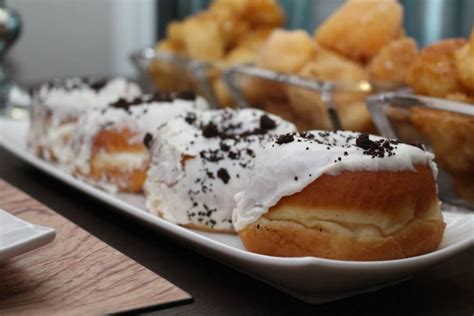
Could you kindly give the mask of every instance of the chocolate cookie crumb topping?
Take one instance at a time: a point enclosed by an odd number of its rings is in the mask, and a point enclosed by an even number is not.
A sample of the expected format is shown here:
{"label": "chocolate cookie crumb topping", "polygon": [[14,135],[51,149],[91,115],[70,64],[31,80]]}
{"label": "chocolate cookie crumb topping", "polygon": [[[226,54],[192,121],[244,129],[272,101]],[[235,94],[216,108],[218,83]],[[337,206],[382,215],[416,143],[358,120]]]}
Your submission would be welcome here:
{"label": "chocolate cookie crumb topping", "polygon": [[372,158],[384,158],[386,153],[389,157],[395,155],[394,151],[395,147],[399,142],[395,140],[386,139],[376,140],[378,141],[373,141],[369,139],[369,135],[366,133],[364,133],[359,135],[356,140],[356,146],[360,147],[360,148],[364,149],[364,154],[367,155],[372,156]]}
{"label": "chocolate cookie crumb topping", "polygon": [[227,184],[230,178],[230,177],[227,170],[223,168],[220,168],[217,172],[217,176],[226,184]]}
{"label": "chocolate cookie crumb topping", "polygon": [[356,145],[361,148],[366,150],[377,147],[376,143],[370,140],[369,138],[369,134],[367,133],[362,133],[356,140]]}
{"label": "chocolate cookie crumb topping", "polygon": [[276,128],[277,126],[276,122],[267,115],[265,114],[260,117],[260,128],[264,130],[271,130]]}
{"label": "chocolate cookie crumb topping", "polygon": [[146,133],[143,140],[144,145],[145,145],[149,150],[151,146],[151,142],[153,139],[153,137],[151,133]]}
{"label": "chocolate cookie crumb topping", "polygon": [[217,125],[212,122],[207,123],[202,129],[202,135],[206,138],[218,137],[219,133]]}
{"label": "chocolate cookie crumb topping", "polygon": [[94,82],[93,82],[89,84],[89,87],[94,90],[96,91],[100,91],[102,89],[106,86],[107,82],[106,80],[99,80]]}
{"label": "chocolate cookie crumb topping", "polygon": [[280,145],[293,142],[294,140],[294,138],[293,134],[282,134],[284,135],[280,135],[275,142],[276,144]]}
{"label": "chocolate cookie crumb topping", "polygon": [[190,112],[186,114],[185,120],[186,122],[191,125],[195,122],[197,118],[195,113]]}

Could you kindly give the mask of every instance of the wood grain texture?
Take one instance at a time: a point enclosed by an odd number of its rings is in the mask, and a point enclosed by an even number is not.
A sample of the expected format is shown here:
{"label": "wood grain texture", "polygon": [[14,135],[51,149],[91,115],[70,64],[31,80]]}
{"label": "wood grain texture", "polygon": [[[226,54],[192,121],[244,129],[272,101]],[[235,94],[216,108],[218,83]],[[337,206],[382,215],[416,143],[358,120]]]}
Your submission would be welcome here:
{"label": "wood grain texture", "polygon": [[53,227],[56,231],[56,238],[52,243],[20,256],[0,265],[0,314],[77,315],[105,314],[148,307],[168,303],[192,299],[189,295],[166,280],[147,269],[33,199],[0,179],[0,207],[13,214],[32,223]]}

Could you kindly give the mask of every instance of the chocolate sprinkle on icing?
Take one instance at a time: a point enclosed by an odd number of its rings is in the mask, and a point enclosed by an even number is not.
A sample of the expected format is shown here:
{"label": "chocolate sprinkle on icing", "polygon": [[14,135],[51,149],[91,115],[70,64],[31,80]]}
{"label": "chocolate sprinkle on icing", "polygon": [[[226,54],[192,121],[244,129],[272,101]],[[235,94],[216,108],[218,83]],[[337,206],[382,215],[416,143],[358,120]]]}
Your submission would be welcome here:
{"label": "chocolate sprinkle on icing", "polygon": [[370,149],[375,148],[377,147],[376,143],[370,140],[369,138],[369,134],[367,133],[362,133],[356,140],[356,145],[361,148],[366,150]]}
{"label": "chocolate sprinkle on icing", "polygon": [[364,149],[364,154],[372,156],[372,158],[384,158],[385,155],[390,156],[394,155],[394,150],[399,143],[398,141],[389,139],[382,139],[375,141],[370,140],[369,134],[365,133],[361,133],[356,139],[356,146],[360,147],[360,148]]}
{"label": "chocolate sprinkle on icing", "polygon": [[260,128],[264,130],[271,130],[275,129],[277,125],[275,121],[268,116],[268,115],[265,114],[260,117]]}
{"label": "chocolate sprinkle on icing", "polygon": [[276,144],[280,145],[293,142],[294,140],[294,135],[290,133],[286,134],[284,134],[279,136],[275,142]]}
{"label": "chocolate sprinkle on icing", "polygon": [[106,86],[107,82],[106,80],[100,80],[93,82],[89,84],[89,87],[96,91],[100,91],[101,90]]}
{"label": "chocolate sprinkle on icing", "polygon": [[176,99],[191,100],[195,100],[195,94],[191,95],[188,93],[180,92],[182,93],[172,93],[156,92],[150,95],[145,95],[129,100],[122,98],[113,103],[109,104],[109,107],[117,108],[122,109],[129,112],[130,107],[141,105],[148,103],[159,102],[172,102]]}
{"label": "chocolate sprinkle on icing", "polygon": [[226,185],[229,181],[230,177],[227,170],[222,168],[221,168],[217,171],[217,175]]}
{"label": "chocolate sprinkle on icing", "polygon": [[126,110],[128,110],[134,103],[123,98],[119,98],[116,102],[110,104],[109,106],[114,108],[118,108]]}
{"label": "chocolate sprinkle on icing", "polygon": [[212,122],[207,123],[202,129],[202,135],[206,138],[210,138],[219,136],[219,133],[218,128],[216,124]]}
{"label": "chocolate sprinkle on icing", "polygon": [[153,138],[152,134],[147,132],[144,137],[143,142],[145,146],[149,149],[150,149],[151,143],[153,139]]}
{"label": "chocolate sprinkle on icing", "polygon": [[186,122],[191,125],[196,121],[196,114],[191,112],[190,112],[186,114],[185,120]]}

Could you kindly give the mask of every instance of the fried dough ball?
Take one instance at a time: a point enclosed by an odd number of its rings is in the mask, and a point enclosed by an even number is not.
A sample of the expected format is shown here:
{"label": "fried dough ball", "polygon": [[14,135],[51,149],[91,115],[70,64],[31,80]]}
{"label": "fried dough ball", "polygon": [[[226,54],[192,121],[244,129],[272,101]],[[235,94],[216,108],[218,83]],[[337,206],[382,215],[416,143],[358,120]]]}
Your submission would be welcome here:
{"label": "fried dough ball", "polygon": [[416,93],[437,97],[444,97],[449,94],[458,92],[464,90],[457,79],[454,57],[455,52],[466,44],[466,40],[462,39],[448,39],[433,44],[422,49],[409,68],[406,81],[414,89]]}
{"label": "fried dough ball", "polygon": [[202,14],[200,15],[193,16],[183,21],[183,42],[188,56],[194,59],[205,61],[215,61],[224,57],[225,53],[225,45],[220,27],[217,21],[208,15]]}
{"label": "fried dough ball", "polygon": [[166,39],[178,46],[183,46],[183,40],[184,36],[183,31],[183,23],[176,21],[172,21],[167,25],[166,32]]}
{"label": "fried dough ball", "polygon": [[[229,67],[234,65],[247,64],[251,64],[255,62],[257,55],[257,53],[249,48],[241,47],[239,46],[233,50],[228,53],[224,60],[219,63],[222,67]],[[226,107],[235,105],[234,100],[229,91],[224,81],[219,78],[215,78],[212,83],[213,90],[220,105]]]}
{"label": "fried dough ball", "polygon": [[384,81],[405,82],[408,70],[409,67],[417,55],[417,45],[414,39],[404,37],[391,42],[382,48],[379,52],[370,62],[368,66],[369,75],[371,80],[380,81]]}
{"label": "fried dough ball", "polygon": [[215,0],[210,7],[210,11],[227,11],[232,13],[232,14],[250,22],[255,25],[282,26],[285,20],[284,12],[276,0]]}
{"label": "fried dough ball", "polygon": [[257,66],[279,72],[288,73],[297,73],[311,58],[315,51],[315,45],[314,43],[306,32],[301,30],[290,31],[280,30],[274,30],[262,48],[256,62]]}
{"label": "fried dough ball", "polygon": [[183,53],[183,47],[170,40],[166,39],[164,39],[157,43],[157,44],[155,48],[156,51],[163,51],[169,53],[175,54],[179,54]]}
{"label": "fried dough ball", "polygon": [[446,99],[458,102],[473,104],[474,106],[474,96],[470,96],[462,92],[454,92],[456,93],[451,93],[446,96]]}
{"label": "fried dough ball", "polygon": [[248,32],[239,38],[236,44],[236,49],[242,49],[244,48],[258,53],[267,40],[270,35],[274,30],[274,28],[266,27],[261,27],[249,32]]}
{"label": "fried dough ball", "polygon": [[412,110],[411,120],[414,126],[424,135],[430,139],[438,163],[449,172],[456,173],[465,173],[474,174],[474,146],[471,145],[474,143],[474,118],[461,114],[435,110],[431,109],[414,107]]}
{"label": "fried dough ball", "polygon": [[324,22],[315,32],[315,38],[318,43],[325,47],[335,51],[349,58],[363,62],[367,61],[378,53],[380,49],[402,34],[403,10],[401,5],[395,0],[350,0],[343,5]]}
{"label": "fried dough ball", "polygon": [[221,37],[222,43],[226,50],[234,47],[239,39],[250,31],[252,26],[250,22],[239,17],[233,14],[227,10],[215,10],[213,11],[208,11],[201,14],[207,17],[205,18],[211,19],[215,21],[219,27],[221,33]]}
{"label": "fried dough ball", "polygon": [[237,47],[237,48],[229,52],[222,64],[225,66],[230,66],[240,64],[246,64],[253,63],[256,59],[257,58],[257,54],[253,51],[249,49],[245,48]]}
{"label": "fried dough ball", "polygon": [[[301,30],[289,31],[279,29],[273,31],[261,48],[256,59],[255,63],[257,67],[283,73],[297,73],[312,57],[315,52],[315,45],[307,33]],[[266,99],[276,99],[280,101],[286,99],[286,85],[262,79],[254,78],[247,78],[244,85],[241,86],[245,94],[251,102],[255,103],[262,102]]]}
{"label": "fried dough ball", "polygon": [[[359,64],[322,48],[318,48],[314,58],[302,68],[298,75],[317,80],[338,82],[343,83],[359,83],[357,82],[368,80],[368,75],[365,69]],[[288,95],[291,106],[298,115],[300,119],[305,121],[313,128],[328,130],[333,128],[328,115],[325,102],[321,99],[321,95],[314,91],[290,86],[288,89]],[[366,94],[354,92],[334,92],[332,97],[335,104],[344,129],[360,131],[371,131],[373,126],[368,112],[365,106],[364,101]]]}
{"label": "fried dough ball", "polygon": [[[229,67],[234,65],[243,64],[247,64],[252,63],[256,60],[257,53],[247,48],[239,46],[235,49],[229,52],[225,58],[218,64],[222,67]],[[225,107],[234,106],[235,104],[234,100],[229,91],[224,81],[219,77],[215,77],[212,82],[212,87],[215,94],[218,102],[221,106]]]}
{"label": "fried dough ball", "polygon": [[299,73],[304,76],[320,80],[339,82],[354,83],[361,81],[367,80],[369,79],[367,71],[360,64],[323,48],[316,46],[315,52],[314,56],[309,63],[307,63]]}
{"label": "fried dough ball", "polygon": [[[184,68],[172,63],[162,62],[158,60],[155,60],[150,63],[150,71],[152,79],[156,87],[165,92],[180,91],[189,91],[193,89],[194,85],[189,73]],[[161,51],[174,54],[183,54],[183,48],[178,46],[175,42],[166,39],[161,41],[157,44],[155,49],[159,52]]]}
{"label": "fried dough ball", "polygon": [[455,64],[458,77],[459,80],[464,87],[474,93],[474,29],[471,35],[470,42],[460,49],[455,53]]}
{"label": "fried dough ball", "polygon": [[282,8],[278,4],[278,0],[246,0],[249,5],[247,10],[245,14],[245,18],[247,18],[255,24],[262,25],[266,25],[271,26],[278,27],[283,25],[285,21],[285,16]]}
{"label": "fried dough ball", "polygon": [[411,120],[414,126],[425,136],[430,140],[438,163],[442,167],[453,176],[453,186],[455,191],[460,197],[474,202],[474,145],[474,118],[466,115],[424,108],[412,108]]}

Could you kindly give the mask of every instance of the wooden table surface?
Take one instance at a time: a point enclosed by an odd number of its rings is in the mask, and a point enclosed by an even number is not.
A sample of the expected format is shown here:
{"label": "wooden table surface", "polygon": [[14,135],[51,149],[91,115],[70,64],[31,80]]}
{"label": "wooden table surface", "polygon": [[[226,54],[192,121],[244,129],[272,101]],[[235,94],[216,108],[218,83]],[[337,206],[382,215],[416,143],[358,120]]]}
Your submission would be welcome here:
{"label": "wooden table surface", "polygon": [[6,211],[31,223],[54,228],[56,232],[56,238],[49,244],[11,259],[7,262],[0,264],[0,315],[34,314],[39,315],[98,315],[157,307],[163,304],[174,304],[192,301],[189,295],[166,280],[103,242],[52,210],[0,179],[0,205]]}
{"label": "wooden table surface", "polygon": [[422,272],[409,281],[372,293],[362,295],[339,301],[321,305],[308,305],[263,283],[211,259],[204,257],[183,245],[172,240],[127,216],[118,213],[112,208],[71,188],[17,159],[0,147],[0,176],[115,248],[167,279],[194,297],[193,304],[167,308],[156,313],[168,315],[190,314],[197,315],[222,315],[304,314],[323,315],[352,315],[356,314],[407,315],[417,314],[436,315],[474,315],[474,248],[469,250],[429,270]]}

